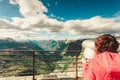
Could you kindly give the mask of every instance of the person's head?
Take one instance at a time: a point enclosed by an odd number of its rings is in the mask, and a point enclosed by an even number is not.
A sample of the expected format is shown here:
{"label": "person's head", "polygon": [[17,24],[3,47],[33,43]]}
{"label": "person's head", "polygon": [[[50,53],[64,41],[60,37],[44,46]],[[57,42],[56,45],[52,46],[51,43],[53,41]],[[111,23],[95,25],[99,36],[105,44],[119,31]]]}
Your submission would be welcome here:
{"label": "person's head", "polygon": [[117,52],[117,50],[119,46],[119,44],[115,37],[109,34],[104,34],[100,36],[95,40],[95,43],[96,53],[101,53],[106,51],[111,52]]}

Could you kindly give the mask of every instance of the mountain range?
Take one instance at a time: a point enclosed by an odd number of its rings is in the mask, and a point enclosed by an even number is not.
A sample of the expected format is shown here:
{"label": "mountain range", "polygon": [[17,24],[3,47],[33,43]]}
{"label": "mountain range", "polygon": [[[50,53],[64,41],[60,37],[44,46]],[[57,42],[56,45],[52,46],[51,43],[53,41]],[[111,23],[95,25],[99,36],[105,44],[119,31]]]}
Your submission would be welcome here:
{"label": "mountain range", "polygon": [[[0,50],[44,50],[62,50],[60,51],[67,50],[81,50],[82,48],[81,44],[83,40],[69,41],[69,43],[65,42],[69,40],[38,40],[34,40],[18,41],[11,38],[7,38],[5,39],[0,39]],[[0,52],[0,65],[1,63],[0,69],[1,71],[0,76],[5,74],[9,76],[12,75],[22,76],[24,72],[24,75],[31,75],[27,73],[29,73],[33,71],[32,69],[32,65],[33,55],[29,55],[33,53],[31,52],[7,52],[9,56],[3,55],[7,53],[3,52]],[[67,67],[73,62],[72,58],[71,61],[69,58],[75,57],[75,54],[72,52],[36,52],[35,61],[36,59],[36,64],[35,66],[36,70],[36,74],[46,73],[50,73],[56,69],[62,69],[62,70],[67,69]],[[58,62],[64,62],[65,60],[66,58],[66,64],[55,64]],[[77,52],[78,56],[80,53],[81,52]],[[13,69],[13,71],[10,70]],[[20,69],[22,68],[23,70]],[[7,74],[10,73],[9,75]],[[62,68],[61,67],[62,65]]]}

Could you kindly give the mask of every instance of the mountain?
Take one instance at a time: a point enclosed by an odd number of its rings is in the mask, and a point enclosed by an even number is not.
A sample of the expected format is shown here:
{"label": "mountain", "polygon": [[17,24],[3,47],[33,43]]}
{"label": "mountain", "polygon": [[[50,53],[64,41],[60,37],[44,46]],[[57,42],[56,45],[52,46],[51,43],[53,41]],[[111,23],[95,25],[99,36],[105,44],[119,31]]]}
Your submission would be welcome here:
{"label": "mountain", "polygon": [[[29,74],[33,72],[32,68],[33,66],[33,62],[32,64],[33,57],[32,52],[0,52],[0,69],[1,73],[0,71],[0,76],[9,76],[14,75],[18,76],[19,74],[19,76],[26,75],[30,75],[32,74]],[[8,38],[4,39],[0,39],[0,50],[64,50],[67,46],[67,45],[64,41],[60,40],[62,41],[50,40],[39,40],[41,41],[35,40],[19,41],[17,41],[11,38]],[[48,73],[52,72],[55,68],[56,65],[53,63],[56,62],[59,60],[62,60],[63,56],[60,55],[61,52],[52,52],[54,53],[48,52],[36,52],[36,57],[35,55],[36,64],[38,65],[35,65],[36,70],[36,74],[43,73]],[[50,57],[54,58],[54,60],[49,60]],[[7,55],[9,56],[6,56]]]}
{"label": "mountain", "polygon": [[0,39],[0,50],[7,49],[12,49],[10,48],[17,50],[57,50],[55,49],[59,50],[63,50],[67,45],[64,40],[59,40],[61,41],[57,40],[59,41],[53,40],[35,40],[21,41],[22,42],[18,41],[17,41],[11,38],[6,38],[8,39]]}
{"label": "mountain", "polygon": [[43,40],[37,41],[39,40],[32,40],[34,41],[30,41],[35,45],[39,45],[38,46],[45,50],[63,50],[67,45],[64,40]]}
{"label": "mountain", "polygon": [[[7,38],[5,39],[0,39],[0,50],[44,50],[42,51],[47,50],[82,50],[82,46],[81,45],[84,40],[69,41],[69,43],[66,42],[66,40],[36,40],[18,41],[11,38]],[[30,73],[34,71],[32,70],[33,62],[32,64],[33,57],[32,52],[0,52],[0,65],[1,63],[0,70],[0,75],[2,75],[6,74],[8,76],[14,75],[18,76],[27,75],[32,75],[28,73]],[[74,52],[51,52],[47,51],[49,52],[36,52],[35,61],[35,73],[37,74],[46,73],[50,73],[56,69],[62,69],[62,71],[66,70],[68,67],[74,60],[75,55]],[[59,62],[63,62],[66,61],[66,64],[56,64]],[[80,52],[77,52],[78,55],[80,55]],[[5,54],[9,55],[7,56],[3,55]],[[72,59],[70,59],[71,57]]]}
{"label": "mountain", "polygon": [[34,43],[30,43],[32,42],[30,41],[19,42],[13,39],[9,38],[6,39],[0,39],[0,50],[7,49],[21,50],[30,50],[28,49],[32,50],[31,49],[35,50],[33,49],[38,50],[44,50],[38,46],[33,44]]}

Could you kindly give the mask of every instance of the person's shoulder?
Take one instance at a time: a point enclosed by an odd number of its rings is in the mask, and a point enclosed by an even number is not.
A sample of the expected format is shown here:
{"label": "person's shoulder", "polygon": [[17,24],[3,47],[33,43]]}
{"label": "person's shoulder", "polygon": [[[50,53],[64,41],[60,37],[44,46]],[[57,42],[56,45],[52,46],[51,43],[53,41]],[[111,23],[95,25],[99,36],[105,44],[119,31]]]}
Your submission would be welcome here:
{"label": "person's shoulder", "polygon": [[99,54],[100,57],[108,59],[109,58],[115,59],[118,58],[120,59],[120,54],[119,53],[111,52],[106,52],[102,53],[100,56]]}
{"label": "person's shoulder", "polygon": [[95,61],[93,60],[98,60],[104,58],[105,58],[111,54],[112,53],[106,52],[102,52],[104,53],[96,54],[92,60]]}

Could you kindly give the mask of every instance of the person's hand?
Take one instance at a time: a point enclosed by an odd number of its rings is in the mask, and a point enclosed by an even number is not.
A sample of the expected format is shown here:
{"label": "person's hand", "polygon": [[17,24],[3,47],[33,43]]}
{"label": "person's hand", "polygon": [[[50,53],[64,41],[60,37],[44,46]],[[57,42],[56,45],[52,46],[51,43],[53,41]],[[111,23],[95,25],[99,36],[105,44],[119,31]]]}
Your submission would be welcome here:
{"label": "person's hand", "polygon": [[84,57],[83,56],[82,61],[83,64],[86,63],[84,64],[89,63],[90,59],[88,59]]}

